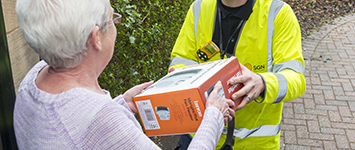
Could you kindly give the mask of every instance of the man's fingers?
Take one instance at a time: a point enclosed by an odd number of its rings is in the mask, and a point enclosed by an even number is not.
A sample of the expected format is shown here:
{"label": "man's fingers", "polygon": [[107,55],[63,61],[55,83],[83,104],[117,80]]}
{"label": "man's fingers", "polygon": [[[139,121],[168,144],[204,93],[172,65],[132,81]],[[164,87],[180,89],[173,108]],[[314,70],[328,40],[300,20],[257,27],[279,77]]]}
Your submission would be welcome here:
{"label": "man's fingers", "polygon": [[240,98],[238,97],[242,97],[247,94],[250,93],[251,89],[252,91],[252,87],[248,85],[243,85],[245,86],[238,91],[232,94],[231,98],[234,100],[236,100]]}
{"label": "man's fingers", "polygon": [[169,68],[168,73],[169,71],[169,73],[174,71],[175,69],[176,68],[173,67]]}
{"label": "man's fingers", "polygon": [[230,78],[228,81],[229,86],[230,85],[233,85],[239,83],[244,83],[248,81],[249,80],[249,76],[245,75],[241,75],[239,76]]}

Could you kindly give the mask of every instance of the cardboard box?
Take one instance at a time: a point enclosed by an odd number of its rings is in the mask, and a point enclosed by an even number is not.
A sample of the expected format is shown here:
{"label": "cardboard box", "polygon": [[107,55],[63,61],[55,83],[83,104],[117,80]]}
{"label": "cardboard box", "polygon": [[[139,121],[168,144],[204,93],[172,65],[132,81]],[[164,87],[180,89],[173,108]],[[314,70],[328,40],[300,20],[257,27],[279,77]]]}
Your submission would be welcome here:
{"label": "cardboard box", "polygon": [[[238,76],[242,74],[238,60],[235,56],[231,58],[210,62],[209,62],[177,69],[160,79],[133,98],[147,135],[150,136],[180,134],[196,132],[202,120],[205,109],[205,102],[217,81],[222,81],[222,88],[219,92],[219,95],[223,97],[230,98],[233,93],[240,89],[243,85],[239,84],[232,86],[228,85],[227,82],[232,76]],[[240,102],[241,98],[235,102],[237,106]]]}

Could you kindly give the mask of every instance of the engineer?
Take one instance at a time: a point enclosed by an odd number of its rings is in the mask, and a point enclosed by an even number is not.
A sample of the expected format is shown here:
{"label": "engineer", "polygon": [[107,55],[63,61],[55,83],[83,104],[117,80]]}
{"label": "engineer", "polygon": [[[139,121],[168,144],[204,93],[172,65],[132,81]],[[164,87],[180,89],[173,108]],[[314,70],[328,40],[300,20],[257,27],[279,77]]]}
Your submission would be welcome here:
{"label": "engineer", "polygon": [[[234,149],[250,149],[254,150],[269,149],[280,149],[280,131],[282,115],[283,102],[291,101],[301,96],[306,90],[306,83],[304,74],[305,70],[305,64],[303,59],[301,41],[301,34],[298,21],[291,7],[285,2],[278,0],[196,0],[189,9],[185,20],[171,54],[171,63],[169,67],[169,73],[177,68],[227,58],[233,56],[237,57],[242,67],[242,71],[243,75],[229,79],[229,84],[244,84],[243,88],[232,95],[232,99],[235,100],[242,97],[242,101],[235,112]],[[191,139],[190,135],[182,135],[177,147],[180,149],[185,149]],[[215,149],[219,149],[224,143],[226,139],[227,128],[226,127]],[[219,48],[215,49],[203,49],[204,45],[211,41]]]}

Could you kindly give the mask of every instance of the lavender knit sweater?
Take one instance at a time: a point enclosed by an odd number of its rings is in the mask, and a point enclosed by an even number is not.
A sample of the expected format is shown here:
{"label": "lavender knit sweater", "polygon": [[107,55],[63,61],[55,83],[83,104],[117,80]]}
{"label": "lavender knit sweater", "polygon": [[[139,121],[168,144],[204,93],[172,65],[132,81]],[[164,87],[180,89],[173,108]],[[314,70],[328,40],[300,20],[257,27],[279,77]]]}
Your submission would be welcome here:
{"label": "lavender knit sweater", "polygon": [[[40,70],[47,65],[43,60],[34,66],[26,76],[19,87],[14,110],[14,126],[17,142],[19,149],[83,149],[159,149],[159,147],[146,136],[143,132],[140,125],[127,105],[122,96],[112,99],[108,91],[103,90],[106,94],[104,95],[93,92],[83,88],[74,88],[59,94],[53,94],[47,93],[37,88],[35,84],[35,80]],[[222,113],[214,107],[210,107],[206,109],[204,118],[189,148],[190,149],[214,149],[224,126]]]}

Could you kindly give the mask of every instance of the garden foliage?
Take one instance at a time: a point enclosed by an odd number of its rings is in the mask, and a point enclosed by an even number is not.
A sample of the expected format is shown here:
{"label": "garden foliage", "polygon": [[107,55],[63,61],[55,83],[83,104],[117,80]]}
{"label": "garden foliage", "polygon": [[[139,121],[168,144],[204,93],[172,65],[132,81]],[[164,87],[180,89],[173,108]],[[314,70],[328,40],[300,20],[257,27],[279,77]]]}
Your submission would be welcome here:
{"label": "garden foliage", "polygon": [[115,49],[112,59],[99,78],[99,82],[102,88],[109,90],[112,96],[116,96],[123,93],[130,88],[138,84],[149,81],[154,80],[156,81],[168,73],[168,66],[170,62],[170,54],[186,15],[188,9],[193,0],[179,0],[175,1],[159,0],[111,0],[111,4],[115,11],[122,14],[122,23],[117,26],[117,37]]}

